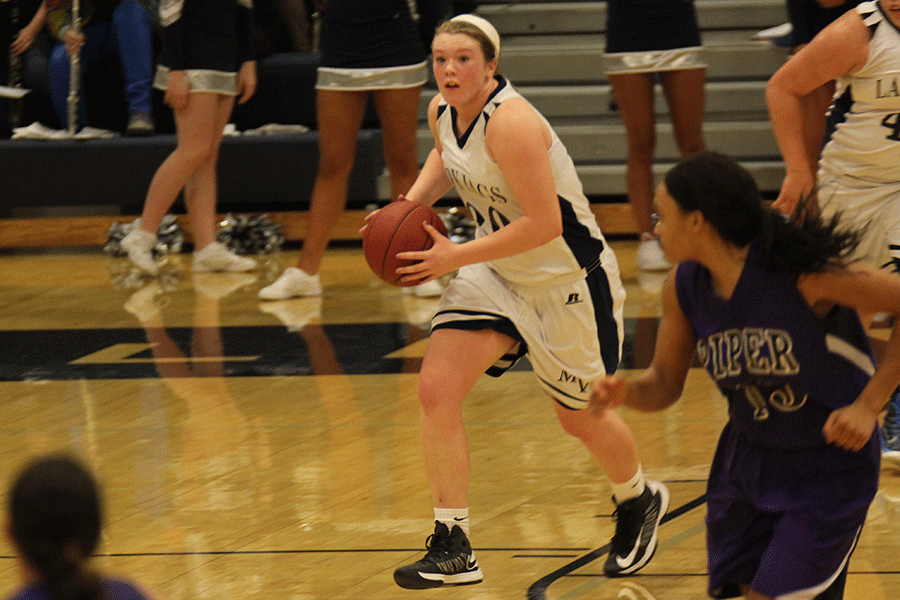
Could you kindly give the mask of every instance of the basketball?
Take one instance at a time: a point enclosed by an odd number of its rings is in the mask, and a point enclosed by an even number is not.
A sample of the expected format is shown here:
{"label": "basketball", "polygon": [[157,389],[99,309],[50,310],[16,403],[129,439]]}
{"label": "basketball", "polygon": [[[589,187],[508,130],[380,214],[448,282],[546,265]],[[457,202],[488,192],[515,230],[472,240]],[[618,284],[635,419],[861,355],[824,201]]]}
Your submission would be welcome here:
{"label": "basketball", "polygon": [[425,221],[446,236],[447,231],[440,217],[430,208],[409,200],[398,200],[380,209],[368,222],[363,240],[363,251],[367,262],[372,271],[380,278],[390,284],[402,287],[410,287],[418,284],[418,281],[400,282],[402,275],[396,273],[397,268],[414,264],[415,260],[399,260],[396,256],[399,252],[428,250],[433,244],[433,240],[422,225]]}

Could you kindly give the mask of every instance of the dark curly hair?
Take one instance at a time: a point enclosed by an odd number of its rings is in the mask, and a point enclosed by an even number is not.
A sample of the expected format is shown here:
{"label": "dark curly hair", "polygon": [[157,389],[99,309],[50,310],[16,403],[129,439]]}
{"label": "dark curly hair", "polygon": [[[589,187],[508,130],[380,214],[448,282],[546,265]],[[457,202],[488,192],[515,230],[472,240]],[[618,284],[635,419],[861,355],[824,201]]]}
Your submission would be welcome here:
{"label": "dark curly hair", "polygon": [[729,156],[714,151],[707,151],[683,160],[669,171],[663,179],[666,189],[682,210],[688,212],[699,210],[724,240],[739,247],[744,247],[754,240],[759,240],[762,261],[766,270],[796,275],[819,272],[846,265],[859,243],[862,232],[839,227],[840,213],[826,220],[820,219],[814,195],[801,199],[790,218],[764,206],[757,185],[748,171]]}

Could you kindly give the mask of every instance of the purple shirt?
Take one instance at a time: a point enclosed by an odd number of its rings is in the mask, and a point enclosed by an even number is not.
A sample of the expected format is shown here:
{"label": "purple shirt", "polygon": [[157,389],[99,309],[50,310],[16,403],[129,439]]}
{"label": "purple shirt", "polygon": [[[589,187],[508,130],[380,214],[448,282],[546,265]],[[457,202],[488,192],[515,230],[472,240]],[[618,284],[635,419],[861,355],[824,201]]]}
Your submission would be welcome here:
{"label": "purple shirt", "polygon": [[838,305],[824,319],[816,315],[802,296],[789,275],[768,273],[759,261],[757,244],[752,242],[740,278],[730,300],[713,293],[709,271],[693,261],[679,265],[676,276],[676,287],[679,303],[694,331],[699,358],[729,402],[729,414],[733,427],[746,433],[753,442],[770,448],[808,448],[825,445],[822,428],[832,410],[851,404],[858,397],[874,370],[874,360],[868,339],[855,311]]}

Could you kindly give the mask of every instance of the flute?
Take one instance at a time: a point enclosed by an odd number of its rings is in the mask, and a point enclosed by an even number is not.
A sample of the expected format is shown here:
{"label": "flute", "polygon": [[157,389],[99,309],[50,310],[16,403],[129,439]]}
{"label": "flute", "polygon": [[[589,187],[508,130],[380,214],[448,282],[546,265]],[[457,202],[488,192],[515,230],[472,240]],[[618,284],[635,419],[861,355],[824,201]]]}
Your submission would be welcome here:
{"label": "flute", "polygon": [[[21,56],[14,51],[11,45],[9,53],[9,59],[8,86],[16,88],[20,88],[22,83],[22,65]],[[20,0],[12,0],[10,6],[10,14],[11,28],[13,35],[17,35],[20,31]],[[17,99],[10,99],[10,123],[13,128],[17,127],[21,124],[22,110],[22,102]]]}
{"label": "flute", "polygon": [[[77,127],[77,114],[80,77],[80,48],[70,55],[70,88],[68,98],[68,130],[70,135],[75,135]],[[72,22],[71,29],[76,35],[80,33],[80,4],[79,0],[72,0]]]}

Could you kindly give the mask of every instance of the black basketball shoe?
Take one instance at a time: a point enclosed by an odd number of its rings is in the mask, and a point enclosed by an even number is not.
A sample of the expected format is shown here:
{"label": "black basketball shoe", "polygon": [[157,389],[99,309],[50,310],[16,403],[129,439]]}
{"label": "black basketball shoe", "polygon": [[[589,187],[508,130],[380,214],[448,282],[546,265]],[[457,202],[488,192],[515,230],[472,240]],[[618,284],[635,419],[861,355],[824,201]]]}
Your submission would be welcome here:
{"label": "black basketball shoe", "polygon": [[669,491],[663,483],[648,480],[644,491],[641,496],[619,503],[613,515],[616,520],[616,530],[612,540],[610,553],[604,565],[604,571],[608,577],[618,577],[632,574],[646,565],[652,557],[656,549],[658,540],[658,528],[661,520],[665,514],[669,503]]}
{"label": "black basketball shoe", "polygon": [[402,588],[411,589],[435,588],[445,585],[463,585],[481,583],[483,576],[466,535],[459,526],[453,526],[452,531],[443,523],[436,521],[434,533],[427,538],[426,543],[427,552],[423,559],[410,565],[398,568],[394,573],[395,582]]}

